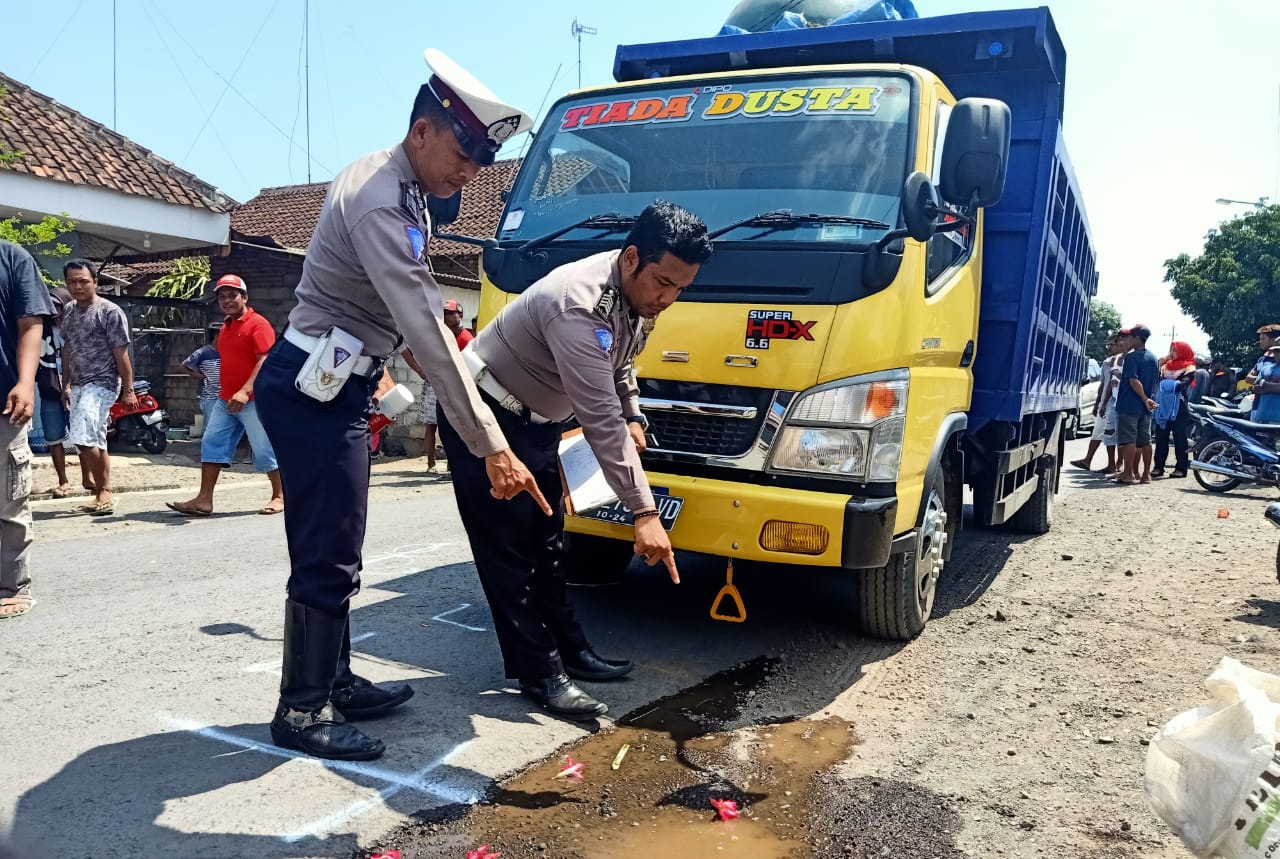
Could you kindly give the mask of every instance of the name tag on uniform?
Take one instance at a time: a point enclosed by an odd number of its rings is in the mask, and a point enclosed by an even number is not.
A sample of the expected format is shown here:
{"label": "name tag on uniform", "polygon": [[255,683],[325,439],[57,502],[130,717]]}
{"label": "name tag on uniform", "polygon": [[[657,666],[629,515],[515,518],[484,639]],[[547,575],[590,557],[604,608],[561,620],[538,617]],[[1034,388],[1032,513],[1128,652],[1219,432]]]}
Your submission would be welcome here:
{"label": "name tag on uniform", "polygon": [[308,358],[295,379],[295,385],[299,391],[320,402],[329,402],[336,397],[354,370],[362,354],[363,344],[358,338],[339,328],[333,326],[323,336],[319,337]]}

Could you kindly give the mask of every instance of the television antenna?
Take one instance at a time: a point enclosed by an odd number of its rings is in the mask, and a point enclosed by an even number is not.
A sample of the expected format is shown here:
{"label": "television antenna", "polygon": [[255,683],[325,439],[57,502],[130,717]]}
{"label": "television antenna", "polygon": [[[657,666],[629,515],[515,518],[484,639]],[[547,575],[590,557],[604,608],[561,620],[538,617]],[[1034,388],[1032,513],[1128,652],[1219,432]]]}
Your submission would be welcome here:
{"label": "television antenna", "polygon": [[575,17],[571,27],[571,35],[577,40],[578,50],[578,87],[581,88],[582,82],[581,72],[582,68],[581,52],[582,40],[582,35],[597,35],[597,28],[581,25]]}

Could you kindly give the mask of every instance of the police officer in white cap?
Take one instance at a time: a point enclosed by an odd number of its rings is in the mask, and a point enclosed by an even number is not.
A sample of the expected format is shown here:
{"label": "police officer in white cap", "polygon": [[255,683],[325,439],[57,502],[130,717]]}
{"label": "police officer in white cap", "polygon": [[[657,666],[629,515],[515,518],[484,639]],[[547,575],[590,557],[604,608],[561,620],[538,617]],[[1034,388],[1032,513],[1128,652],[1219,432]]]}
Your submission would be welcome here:
{"label": "police officer in white cap", "polygon": [[378,687],[351,673],[348,602],[358,591],[368,498],[369,470],[367,417],[377,393],[389,386],[382,365],[404,340],[432,381],[443,410],[471,454],[483,459],[493,498],[512,499],[527,491],[549,517],[552,513],[529,470],[514,453],[464,367],[454,337],[441,320],[442,296],[426,262],[430,228],[424,196],[451,197],[488,165],[506,139],[531,127],[530,117],[506,103],[438,50],[428,50],[425,57],[433,73],[414,101],[408,132],[401,144],[357,159],[334,178],[307,254],[288,328],[265,362],[254,386],[259,412],[278,459],[286,499],[285,524],[291,563],[284,630],[284,655],[279,704],[270,729],[275,744],[327,759],[366,760],[382,755],[385,746],[346,721],[382,714],[413,696],[410,686]]}

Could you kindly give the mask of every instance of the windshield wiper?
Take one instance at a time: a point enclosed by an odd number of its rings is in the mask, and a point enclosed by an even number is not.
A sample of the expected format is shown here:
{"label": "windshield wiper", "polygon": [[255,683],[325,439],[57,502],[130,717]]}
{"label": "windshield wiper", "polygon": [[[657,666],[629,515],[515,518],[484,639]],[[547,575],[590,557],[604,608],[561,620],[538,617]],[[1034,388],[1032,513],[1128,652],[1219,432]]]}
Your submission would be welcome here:
{"label": "windshield wiper", "polygon": [[602,230],[604,235],[628,229],[638,220],[637,216],[625,216],[614,212],[594,215],[549,233],[533,238],[519,246],[519,250],[525,254],[554,240],[567,233],[580,228]]}
{"label": "windshield wiper", "polygon": [[710,233],[708,238],[715,239],[734,230],[745,227],[759,227],[764,229],[763,235],[779,230],[790,229],[805,225],[826,223],[858,225],[876,229],[891,230],[891,225],[878,220],[842,215],[833,215],[812,213],[806,214],[798,214],[788,210],[776,210],[755,215],[732,223]]}

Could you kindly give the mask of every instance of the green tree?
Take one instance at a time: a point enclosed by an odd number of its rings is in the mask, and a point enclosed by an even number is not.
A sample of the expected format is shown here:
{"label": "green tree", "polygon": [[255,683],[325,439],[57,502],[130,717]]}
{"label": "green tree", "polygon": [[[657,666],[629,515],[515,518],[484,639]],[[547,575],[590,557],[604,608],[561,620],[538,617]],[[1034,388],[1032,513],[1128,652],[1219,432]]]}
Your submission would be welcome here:
{"label": "green tree", "polygon": [[1087,356],[1100,362],[1107,357],[1106,342],[1107,338],[1121,327],[1121,319],[1118,311],[1112,304],[1093,298],[1090,303],[1090,320],[1087,338],[1086,350]]}
{"label": "green tree", "polygon": [[1209,232],[1202,253],[1194,258],[1185,253],[1166,262],[1165,281],[1172,284],[1171,293],[1180,306],[1209,335],[1211,352],[1235,365],[1251,364],[1256,355],[1256,329],[1266,323],[1280,323],[1280,205],[1258,208]]}
{"label": "green tree", "polygon": [[[0,219],[0,239],[11,241],[28,249],[37,258],[37,263],[41,263],[40,257],[68,257],[71,253],[71,248],[60,238],[77,227],[74,222],[57,216],[50,215],[35,223],[23,223],[14,218]],[[49,286],[62,284],[61,279],[50,275],[45,269],[44,265],[40,264],[41,275]]]}
{"label": "green tree", "polygon": [[[147,296],[183,300],[191,300],[201,297],[210,278],[210,260],[206,257],[187,257],[173,260],[169,273],[156,279],[146,293]],[[159,308],[153,307],[146,310],[142,318],[151,324],[159,326],[173,326],[181,316],[181,312],[174,308]]]}

